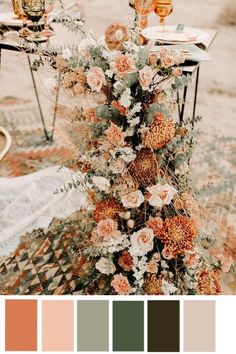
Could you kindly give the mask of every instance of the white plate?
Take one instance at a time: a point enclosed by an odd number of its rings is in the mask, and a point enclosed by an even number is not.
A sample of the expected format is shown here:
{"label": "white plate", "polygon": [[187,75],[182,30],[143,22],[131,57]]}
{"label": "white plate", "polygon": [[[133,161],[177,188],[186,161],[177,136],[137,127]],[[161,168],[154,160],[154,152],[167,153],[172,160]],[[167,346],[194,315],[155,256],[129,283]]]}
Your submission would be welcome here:
{"label": "white plate", "polygon": [[195,44],[203,42],[207,40],[209,36],[207,33],[195,28],[185,27],[183,31],[179,32],[175,31],[177,26],[152,26],[154,27],[149,27],[143,30],[142,34],[146,39],[151,40],[155,40],[161,43],[176,44]]}
{"label": "white plate", "polygon": [[[0,16],[0,24],[3,25],[11,27],[23,27],[23,21],[17,17],[14,13],[10,12],[5,12],[7,13],[1,13]],[[32,21],[28,20],[27,22],[28,26],[32,26]],[[39,22],[39,24],[43,24],[45,22],[41,19]]]}

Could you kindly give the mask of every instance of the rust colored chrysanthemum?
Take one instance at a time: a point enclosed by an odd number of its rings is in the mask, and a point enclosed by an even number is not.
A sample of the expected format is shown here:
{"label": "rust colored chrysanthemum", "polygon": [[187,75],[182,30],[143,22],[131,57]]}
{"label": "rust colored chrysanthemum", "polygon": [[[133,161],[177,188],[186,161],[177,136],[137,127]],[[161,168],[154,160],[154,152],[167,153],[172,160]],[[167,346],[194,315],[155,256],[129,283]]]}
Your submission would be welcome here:
{"label": "rust colored chrysanthemum", "polygon": [[143,134],[142,139],[144,146],[155,149],[156,150],[161,148],[165,146],[174,138],[175,134],[175,122],[173,121],[166,121],[160,122],[156,121],[149,126],[147,131]]}
{"label": "rust colored chrysanthemum", "polygon": [[173,217],[167,218],[164,222],[160,234],[158,237],[165,245],[165,249],[173,255],[173,258],[175,258],[179,255],[182,255],[193,248],[193,240],[196,235],[196,231],[191,220],[181,215]]}
{"label": "rust colored chrysanthemum", "polygon": [[115,199],[105,199],[104,201],[98,202],[94,211],[94,219],[96,223],[97,223],[102,220],[109,219],[117,219],[120,212],[124,211],[124,209],[122,205]]}
{"label": "rust colored chrysanthemum", "polygon": [[219,295],[221,292],[220,278],[220,274],[219,271],[213,270],[210,271],[204,270],[202,271],[201,271],[198,277],[198,293],[201,295]]}
{"label": "rust colored chrysanthemum", "polygon": [[145,279],[144,282],[143,289],[146,295],[164,295],[164,293],[162,289],[162,278],[157,276],[154,274],[148,274]]}
{"label": "rust colored chrysanthemum", "polygon": [[87,83],[87,78],[84,72],[83,68],[79,67],[79,68],[74,69],[75,74],[76,72],[77,77],[77,81],[81,84],[82,84],[82,85]]}
{"label": "rust colored chrysanthemum", "polygon": [[107,45],[110,50],[119,50],[121,49],[121,45],[129,39],[129,33],[128,28],[126,25],[118,23],[114,24],[113,24],[108,27],[105,32],[105,40]]}
{"label": "rust colored chrysanthemum", "polygon": [[131,163],[129,167],[129,171],[134,180],[138,182],[140,184],[146,186],[151,185],[154,179],[158,174],[160,171],[158,164],[157,159],[154,153],[151,149],[147,148],[144,148],[140,150],[140,151],[137,155],[136,159]]}
{"label": "rust colored chrysanthemum", "polygon": [[133,258],[128,251],[123,251],[121,256],[119,257],[118,262],[119,266],[123,268],[126,271],[131,271],[133,266]]}

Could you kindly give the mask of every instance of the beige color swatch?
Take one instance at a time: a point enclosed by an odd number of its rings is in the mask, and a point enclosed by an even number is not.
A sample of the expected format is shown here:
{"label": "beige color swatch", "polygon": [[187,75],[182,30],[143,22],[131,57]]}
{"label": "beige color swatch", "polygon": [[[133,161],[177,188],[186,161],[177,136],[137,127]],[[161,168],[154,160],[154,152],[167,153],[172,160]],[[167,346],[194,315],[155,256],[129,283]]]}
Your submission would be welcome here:
{"label": "beige color swatch", "polygon": [[203,301],[201,300],[197,301],[184,301],[184,352],[213,352],[216,350],[215,347],[216,340],[215,335],[216,328],[215,311],[215,301]]}

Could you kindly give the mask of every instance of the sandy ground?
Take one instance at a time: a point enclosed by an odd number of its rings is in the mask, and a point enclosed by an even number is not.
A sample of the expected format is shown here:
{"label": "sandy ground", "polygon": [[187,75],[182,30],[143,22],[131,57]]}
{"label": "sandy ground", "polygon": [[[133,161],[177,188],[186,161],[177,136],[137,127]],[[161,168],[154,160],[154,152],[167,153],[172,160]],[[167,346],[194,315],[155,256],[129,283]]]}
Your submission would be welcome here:
{"label": "sandy ground", "polygon": [[[209,52],[213,60],[211,63],[202,63],[201,70],[200,87],[198,101],[197,114],[205,117],[200,124],[200,128],[209,133],[216,132],[220,135],[227,136],[235,136],[236,124],[236,107],[235,103],[236,93],[236,53],[235,48],[236,26],[220,26],[217,20],[224,4],[221,0],[177,0],[175,3],[174,13],[167,19],[167,24],[173,24],[183,23],[187,26],[195,26],[201,28],[211,28],[218,29],[218,35]],[[34,100],[32,85],[26,59],[20,54],[4,51],[2,55],[2,66],[0,76],[0,99],[7,95],[30,99]],[[128,0],[78,0],[84,9],[85,17],[87,26],[92,29],[98,36],[102,35],[107,25],[115,21],[121,21],[129,23],[134,15],[128,6]],[[42,89],[41,94],[41,98],[45,109],[51,105]],[[9,0],[1,0],[0,11],[9,9]],[[158,23],[158,18],[154,15],[150,15],[150,24],[154,24]],[[44,76],[47,76],[47,72],[40,71],[37,75],[40,82]],[[60,39],[67,40],[68,34],[60,34]],[[192,101],[192,97],[190,93],[188,101]]]}

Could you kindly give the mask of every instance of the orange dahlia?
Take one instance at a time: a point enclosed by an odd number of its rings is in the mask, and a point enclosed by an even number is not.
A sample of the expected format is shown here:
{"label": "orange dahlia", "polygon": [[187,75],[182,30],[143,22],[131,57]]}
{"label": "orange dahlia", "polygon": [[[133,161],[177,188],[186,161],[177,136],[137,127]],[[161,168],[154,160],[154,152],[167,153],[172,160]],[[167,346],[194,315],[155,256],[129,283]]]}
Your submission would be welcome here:
{"label": "orange dahlia", "polygon": [[204,270],[202,271],[201,271],[198,277],[198,291],[200,295],[217,295],[221,293],[220,276],[220,275],[219,271],[215,270],[207,271],[208,270]]}
{"label": "orange dahlia", "polygon": [[118,23],[114,24],[113,24],[108,27],[105,32],[105,40],[107,45],[110,50],[119,50],[121,49],[121,45],[129,39],[129,33],[128,28],[126,25]]}
{"label": "orange dahlia", "polygon": [[159,275],[159,277],[154,274],[148,274],[145,279],[144,282],[143,289],[146,295],[164,295],[164,293],[162,289],[162,279]]}
{"label": "orange dahlia", "polygon": [[117,219],[119,215],[120,212],[124,211],[124,209],[123,207],[116,199],[112,198],[110,199],[106,199],[97,203],[96,207],[94,211],[94,219],[96,223],[97,223],[102,220],[109,219]]}
{"label": "orange dahlia", "polygon": [[193,248],[193,240],[196,235],[196,231],[191,220],[181,215],[169,218],[164,221],[163,226],[160,233],[158,237],[165,245],[165,249],[169,252],[173,254],[173,258],[176,258],[177,255],[182,255]]}
{"label": "orange dahlia", "polygon": [[175,134],[175,122],[171,120],[172,121],[167,121],[159,122],[155,120],[148,128],[148,130],[143,133],[142,137],[142,141],[144,145],[144,146],[155,149],[156,150],[161,148],[165,146],[174,138]]}
{"label": "orange dahlia", "polygon": [[140,184],[145,185],[143,186],[151,185],[154,179],[158,174],[160,171],[156,156],[152,150],[148,148],[142,148],[137,155],[136,159],[131,163],[129,167],[129,171],[134,180],[138,182]]}

